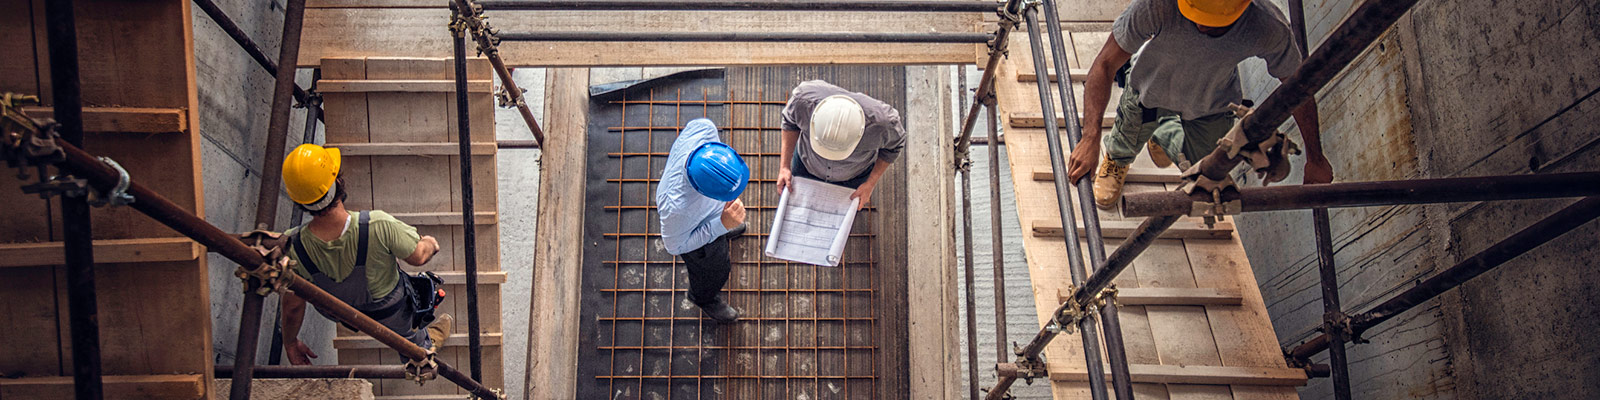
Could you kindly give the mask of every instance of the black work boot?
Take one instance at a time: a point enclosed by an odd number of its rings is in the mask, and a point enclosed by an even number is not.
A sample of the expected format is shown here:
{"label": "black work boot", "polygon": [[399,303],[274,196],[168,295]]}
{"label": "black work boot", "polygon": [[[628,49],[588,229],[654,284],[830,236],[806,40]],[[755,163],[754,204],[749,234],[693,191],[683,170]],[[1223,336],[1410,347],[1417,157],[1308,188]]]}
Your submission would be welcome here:
{"label": "black work boot", "polygon": [[737,321],[740,314],[738,310],[730,306],[726,302],[719,298],[710,303],[704,304],[696,304],[701,308],[703,312],[714,320],[721,323],[731,323]]}

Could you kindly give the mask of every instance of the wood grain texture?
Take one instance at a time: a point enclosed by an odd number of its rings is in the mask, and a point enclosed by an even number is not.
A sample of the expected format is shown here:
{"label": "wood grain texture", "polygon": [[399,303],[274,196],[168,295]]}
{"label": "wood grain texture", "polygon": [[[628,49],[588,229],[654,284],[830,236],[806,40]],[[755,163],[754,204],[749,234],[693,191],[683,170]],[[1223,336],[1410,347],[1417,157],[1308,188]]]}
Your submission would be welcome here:
{"label": "wood grain texture", "polygon": [[[109,107],[84,107],[82,111],[82,124],[85,132],[161,133],[184,132],[188,127],[187,111],[175,108]],[[34,118],[54,118],[53,107],[24,107],[23,113]]]}
{"label": "wood grain texture", "polygon": [[[1041,113],[1037,112],[1031,113],[1012,113],[1008,114],[1008,121],[1011,127],[1020,128],[1043,128],[1045,122]],[[1102,119],[1102,127],[1109,128],[1114,124],[1117,115],[1113,111],[1106,113]],[[1056,114],[1056,120],[1057,126],[1061,129],[1065,129],[1066,119],[1060,114]],[[1081,120],[1083,116],[1081,113],[1077,115]],[[1059,108],[1059,103],[1053,105]]]}
{"label": "wood grain texture", "polygon": [[[1127,176],[1125,182],[1130,183],[1177,183],[1182,181],[1180,171],[1174,168],[1131,167]],[[1033,172],[1033,180],[1045,182],[1053,182],[1055,174],[1046,167]]]}
{"label": "wood grain texture", "polygon": [[[341,156],[404,156],[408,155],[425,156],[446,156],[459,154],[459,143],[443,142],[441,143],[329,143],[324,146],[341,149]],[[472,155],[495,155],[497,151],[497,145],[493,142],[475,142],[470,144]]]}
{"label": "wood grain texture", "polygon": [[[433,92],[454,93],[456,88],[455,80],[431,79],[396,79],[374,80],[341,80],[323,79],[318,82],[317,91],[325,93],[361,92],[396,92],[419,93]],[[486,80],[468,80],[467,85],[469,93],[489,93],[492,89],[492,81]]]}
{"label": "wood grain texture", "polygon": [[[1200,366],[1132,364],[1129,367],[1133,382],[1148,383],[1193,385],[1250,385],[1273,386],[1297,386],[1304,385],[1307,378],[1304,370],[1293,368]],[[1054,362],[1046,364],[1051,379],[1057,381],[1086,381],[1088,375],[1083,368],[1073,363],[1061,363]]]}
{"label": "wood grain texture", "polygon": [[[1204,238],[1226,238],[1231,236],[1234,227],[1232,223],[1227,221],[1218,221],[1215,225],[1209,227],[1201,221],[1180,221],[1159,236],[1160,238],[1175,239]],[[1137,231],[1139,221],[1102,221],[1101,225],[1103,238],[1127,238]],[[1035,220],[1030,223],[1031,231],[1033,235],[1045,237],[1061,237],[1064,233],[1058,220]],[[1084,237],[1085,233],[1081,225],[1077,227],[1079,237]]]}
{"label": "wood grain texture", "polygon": [[[205,391],[207,386],[203,376],[198,374],[186,374],[182,375],[105,375],[102,380],[105,399],[198,399],[207,398],[209,393]],[[60,399],[72,398],[74,391],[73,377],[69,376],[56,376],[54,377],[28,377],[12,379],[0,379],[0,396],[8,400],[17,399],[29,400]]]}
{"label": "wood grain texture", "polygon": [[[1116,300],[1119,305],[1126,306],[1155,305],[1239,305],[1243,301],[1241,292],[1236,289],[1196,288],[1142,288],[1138,287],[1126,288],[1119,287],[1116,296]],[[1070,297],[1070,293],[1058,292],[1059,302],[1064,302]]]}
{"label": "wood grain texture", "polygon": [[[530,299],[530,321],[542,321],[530,325],[528,337],[542,339],[530,341],[524,360],[527,366],[526,392],[530,399],[566,399],[575,397],[576,389],[579,300],[583,229],[583,199],[575,194],[584,193],[584,174],[581,168],[541,168],[539,193],[563,193],[571,195],[547,196],[540,198],[537,227],[540,238],[535,245],[533,292]],[[549,69],[546,81],[546,125],[548,142],[541,147],[542,166],[558,165],[571,166],[584,165],[587,139],[588,69]]]}
{"label": "wood grain texture", "polygon": [[[190,261],[198,259],[203,250],[199,244],[187,238],[147,238],[143,239],[111,239],[94,241],[95,262],[100,263],[130,263],[176,261]],[[40,243],[12,243],[0,244],[0,267],[42,266],[47,265],[61,265],[65,263],[62,242],[42,242]]]}
{"label": "wood grain texture", "polygon": [[[498,47],[510,67],[547,66],[671,66],[724,65],[869,64],[950,64],[975,62],[974,44],[860,43],[692,43],[506,42]],[[829,31],[921,32],[977,32],[978,14],[942,13],[818,12],[606,12],[604,18],[596,18],[594,12],[574,11],[541,11],[537,12],[492,12],[491,25],[504,31],[521,30],[558,31],[614,31],[621,27],[640,32],[806,32]],[[339,57],[381,56],[444,57],[451,53],[447,8],[314,8],[306,11],[304,41],[299,59],[303,67],[311,67],[321,59]]]}

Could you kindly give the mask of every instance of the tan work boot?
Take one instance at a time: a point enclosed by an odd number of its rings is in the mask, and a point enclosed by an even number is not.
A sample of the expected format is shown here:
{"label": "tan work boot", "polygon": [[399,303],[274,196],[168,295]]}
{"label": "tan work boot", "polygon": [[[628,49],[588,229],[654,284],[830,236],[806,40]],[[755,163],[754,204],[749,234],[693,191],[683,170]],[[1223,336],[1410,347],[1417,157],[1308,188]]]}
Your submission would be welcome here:
{"label": "tan work boot", "polygon": [[1118,164],[1107,156],[1100,164],[1094,184],[1094,192],[1096,205],[1103,209],[1112,209],[1120,198],[1123,187],[1128,171],[1128,166]]}
{"label": "tan work boot", "polygon": [[449,338],[452,332],[454,319],[450,314],[440,314],[427,328],[427,333],[432,343],[429,350],[435,352],[439,352],[444,346],[445,341]]}
{"label": "tan work boot", "polygon": [[1173,162],[1168,156],[1164,149],[1152,139],[1147,142],[1147,148],[1151,159],[1156,166],[1160,168],[1166,168],[1172,166]]}

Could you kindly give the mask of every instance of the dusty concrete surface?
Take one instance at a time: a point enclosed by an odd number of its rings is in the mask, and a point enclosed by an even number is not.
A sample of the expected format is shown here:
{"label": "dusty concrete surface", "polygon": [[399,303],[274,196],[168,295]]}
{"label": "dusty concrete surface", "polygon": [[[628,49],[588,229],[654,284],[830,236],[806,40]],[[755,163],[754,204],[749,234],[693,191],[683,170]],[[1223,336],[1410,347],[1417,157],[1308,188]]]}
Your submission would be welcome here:
{"label": "dusty concrete surface", "polygon": [[[201,112],[197,126],[201,134],[202,172],[206,220],[228,232],[241,232],[252,229],[264,152],[274,77],[263,70],[209,17],[196,8],[193,17],[197,88]],[[231,364],[235,358],[239,313],[243,296],[240,281],[232,275],[236,264],[216,254],[209,254],[213,344],[217,363]],[[217,0],[218,6],[270,56],[277,57],[284,5],[277,1]],[[331,364],[337,361],[331,343],[335,325],[315,313],[310,312],[300,337],[321,356],[316,362]],[[275,294],[266,300],[258,358],[260,363],[266,363],[278,302]],[[304,127],[304,110],[292,108],[287,137],[289,149],[301,143]],[[292,203],[284,196],[279,203],[278,230],[288,227]],[[311,71],[301,71],[298,78],[303,88],[311,82]]]}
{"label": "dusty concrete surface", "polygon": [[[1600,138],[1592,129],[1600,119],[1600,100],[1593,98],[1600,83],[1600,41],[1600,4],[1577,0],[1524,3],[1486,0],[1443,3],[1423,1],[1319,95],[1324,144],[1339,181],[1353,181],[1585,171],[1600,170]],[[1594,398],[1600,395],[1600,344],[1586,337],[1600,327],[1600,300],[1592,294],[1600,279],[1591,269],[1600,253],[1600,223],[1591,222],[1367,333],[1372,343],[1351,347],[1352,388],[1357,398]],[[1573,201],[1561,199],[1334,210],[1332,222],[1341,293],[1347,310],[1361,310],[1473,254]],[[1292,345],[1310,336],[1322,313],[1309,211],[1240,215],[1238,224],[1282,344]],[[1321,42],[1357,2],[1343,0],[1306,4],[1312,43]],[[1276,84],[1262,73],[1258,61],[1244,69],[1247,96],[1259,101]],[[1329,382],[1321,378],[1300,391],[1305,399],[1332,398]]]}
{"label": "dusty concrete surface", "polygon": [[[510,399],[523,399],[528,338],[528,319],[531,296],[532,273],[536,235],[540,153],[539,149],[501,149],[497,156],[500,245],[501,269],[507,272],[507,281],[502,288],[501,305],[504,340],[503,349],[503,366],[505,389]],[[541,68],[516,69],[512,75],[520,86],[527,89],[526,100],[538,121],[544,122],[544,90],[545,70]],[[517,110],[501,108],[496,111],[496,135],[498,140],[533,140],[531,132]]]}
{"label": "dusty concrete surface", "polygon": [[[293,400],[310,399],[333,400],[374,400],[371,382],[364,379],[255,379],[252,381],[250,398],[256,400]],[[231,380],[217,379],[213,385],[213,397],[220,398],[227,397],[231,388]]]}

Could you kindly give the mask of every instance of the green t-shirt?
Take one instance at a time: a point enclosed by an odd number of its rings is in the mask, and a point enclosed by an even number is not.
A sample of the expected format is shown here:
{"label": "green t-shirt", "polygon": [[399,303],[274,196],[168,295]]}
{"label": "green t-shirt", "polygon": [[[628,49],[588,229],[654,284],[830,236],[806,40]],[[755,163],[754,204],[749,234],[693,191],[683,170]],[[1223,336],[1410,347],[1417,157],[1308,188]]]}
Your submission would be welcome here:
{"label": "green t-shirt", "polygon": [[[386,296],[393,290],[399,279],[398,258],[410,257],[421,239],[415,228],[382,211],[374,210],[369,213],[369,239],[366,266],[369,294],[374,300]],[[329,243],[309,232],[300,236],[306,253],[323,273],[339,283],[346,279],[354,268],[358,243],[359,216],[357,211],[351,210],[346,228],[340,237]],[[305,278],[310,279],[310,273],[299,261],[297,253],[291,250],[288,254],[297,262],[295,272]],[[293,235],[302,229],[298,227],[288,230],[286,234]]]}

